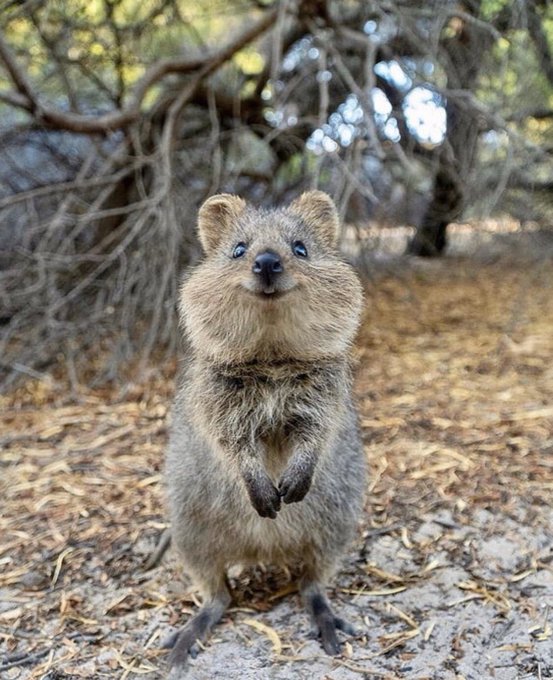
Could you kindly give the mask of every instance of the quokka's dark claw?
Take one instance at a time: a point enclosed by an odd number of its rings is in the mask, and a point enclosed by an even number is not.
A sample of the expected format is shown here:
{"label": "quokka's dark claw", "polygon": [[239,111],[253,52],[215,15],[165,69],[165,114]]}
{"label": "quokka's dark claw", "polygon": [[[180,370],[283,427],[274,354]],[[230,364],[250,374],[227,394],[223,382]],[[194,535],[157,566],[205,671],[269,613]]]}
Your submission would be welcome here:
{"label": "quokka's dark claw", "polygon": [[275,519],[281,507],[281,498],[279,493],[268,476],[264,475],[260,475],[245,480],[248,493],[251,503],[260,516]]}
{"label": "quokka's dark claw", "polygon": [[279,493],[284,503],[288,504],[292,503],[299,502],[304,498],[310,489],[312,476],[311,474],[307,474],[303,471],[296,471],[293,467],[284,471],[283,477],[279,485]]}
{"label": "quokka's dark claw", "polygon": [[334,619],[335,627],[340,630],[349,635],[354,636],[358,635],[358,631],[356,630],[354,626],[347,621],[339,617],[335,616]]}

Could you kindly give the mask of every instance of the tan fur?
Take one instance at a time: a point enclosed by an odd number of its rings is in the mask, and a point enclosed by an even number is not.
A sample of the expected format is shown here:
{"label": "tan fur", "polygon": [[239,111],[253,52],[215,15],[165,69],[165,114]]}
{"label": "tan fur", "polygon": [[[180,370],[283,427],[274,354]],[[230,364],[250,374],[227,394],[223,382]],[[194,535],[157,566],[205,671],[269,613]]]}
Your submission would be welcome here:
{"label": "tan fur", "polygon": [[[365,465],[351,400],[350,349],[359,320],[363,294],[356,275],[336,251],[338,219],[332,199],[321,192],[308,192],[284,209],[269,211],[254,209],[236,197],[225,195],[209,199],[200,211],[199,234],[207,256],[187,277],[181,289],[180,306],[181,321],[192,351],[184,370],[174,412],[173,430],[167,457],[167,478],[174,542],[202,591],[207,604],[183,631],[174,660],[180,663],[187,654],[193,635],[202,636],[221,614],[229,600],[224,581],[225,570],[234,563],[260,562],[303,566],[303,592],[313,617],[333,617],[321,591],[353,534],[362,504],[365,481]],[[251,267],[257,255],[268,250],[278,254],[284,268],[277,281],[275,295],[265,295]],[[337,649],[336,623],[322,638],[326,651]],[[298,258],[290,245],[299,239],[307,246],[308,258]],[[248,245],[247,254],[235,260],[231,254],[238,241]]]}
{"label": "tan fur", "polygon": [[226,194],[220,194],[212,197],[205,202],[200,209],[198,216],[198,232],[201,244],[206,253],[212,252],[220,241],[225,231],[231,227],[233,223],[240,215],[244,211],[246,204],[244,200],[237,196]]}
{"label": "tan fur", "polygon": [[313,229],[317,231],[326,241],[328,245],[332,248],[336,247],[339,234],[339,220],[334,203],[328,195],[320,191],[311,191],[303,194],[289,206],[289,211],[298,215]]}

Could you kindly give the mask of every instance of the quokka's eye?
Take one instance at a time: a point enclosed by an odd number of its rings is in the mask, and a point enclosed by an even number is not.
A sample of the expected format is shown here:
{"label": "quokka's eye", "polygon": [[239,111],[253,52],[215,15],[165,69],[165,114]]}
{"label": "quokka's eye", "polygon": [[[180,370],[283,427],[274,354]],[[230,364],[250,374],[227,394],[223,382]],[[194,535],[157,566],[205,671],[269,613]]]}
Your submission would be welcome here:
{"label": "quokka's eye", "polygon": [[294,254],[298,257],[305,258],[308,256],[307,248],[302,241],[297,240],[292,243],[292,250]]}
{"label": "quokka's eye", "polygon": [[245,243],[241,242],[239,242],[234,248],[232,255],[233,258],[239,258],[243,256],[246,252],[247,251],[247,247]]}

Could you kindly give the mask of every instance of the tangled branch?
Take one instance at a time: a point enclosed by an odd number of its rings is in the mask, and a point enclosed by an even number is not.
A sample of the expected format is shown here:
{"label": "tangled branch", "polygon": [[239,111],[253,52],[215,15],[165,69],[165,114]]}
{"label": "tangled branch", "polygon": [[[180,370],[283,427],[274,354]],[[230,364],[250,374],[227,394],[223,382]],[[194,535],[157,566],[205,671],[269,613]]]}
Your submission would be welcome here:
{"label": "tangled branch", "polygon": [[[98,116],[91,116],[65,112],[42,103],[40,95],[34,91],[25,73],[18,63],[4,37],[0,31],[0,57],[15,87],[15,91],[1,92],[0,96],[5,102],[25,110],[32,115],[37,123],[50,127],[78,133],[106,133],[126,127],[140,119],[143,100],[152,87],[169,74],[195,74],[196,85],[209,76],[242,49],[257,38],[273,25],[277,16],[277,10],[267,11],[259,21],[233,41],[210,56],[195,59],[181,58],[160,60],[154,63],[136,84],[131,94],[129,104],[121,110],[117,110]],[[189,97],[193,94],[192,88]]]}

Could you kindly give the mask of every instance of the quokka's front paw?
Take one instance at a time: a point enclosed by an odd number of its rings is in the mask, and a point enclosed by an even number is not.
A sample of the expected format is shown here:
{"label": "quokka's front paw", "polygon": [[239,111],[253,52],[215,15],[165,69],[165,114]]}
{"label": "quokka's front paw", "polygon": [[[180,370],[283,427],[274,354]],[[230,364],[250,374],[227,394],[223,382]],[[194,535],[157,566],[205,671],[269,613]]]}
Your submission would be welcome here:
{"label": "quokka's front paw", "polygon": [[274,486],[270,478],[266,475],[262,474],[257,475],[245,480],[248,493],[251,503],[260,516],[275,519],[281,506],[281,500],[279,492]]}
{"label": "quokka's front paw", "polygon": [[307,461],[293,460],[285,470],[279,484],[279,492],[285,504],[289,504],[303,500],[310,488],[313,475],[313,465]]}

